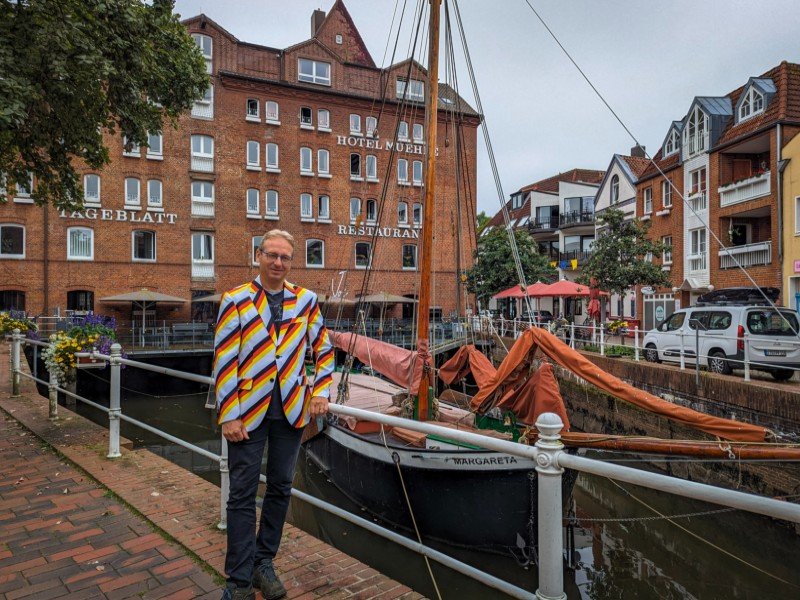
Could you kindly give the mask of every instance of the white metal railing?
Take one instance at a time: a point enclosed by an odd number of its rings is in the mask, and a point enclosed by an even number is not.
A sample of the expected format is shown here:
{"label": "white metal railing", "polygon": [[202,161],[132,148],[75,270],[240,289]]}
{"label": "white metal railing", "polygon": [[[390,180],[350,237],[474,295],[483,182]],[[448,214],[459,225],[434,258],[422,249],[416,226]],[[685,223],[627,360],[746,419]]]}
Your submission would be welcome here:
{"label": "white metal railing", "polygon": [[720,206],[725,207],[771,194],[771,174],[769,170],[764,173],[717,188],[720,198]]}
{"label": "white metal railing", "polygon": [[690,156],[705,151],[708,146],[708,132],[686,137],[684,147],[684,155]]}
{"label": "white metal railing", "polygon": [[[538,588],[535,596],[524,590],[436,551],[407,539],[325,502],[293,489],[293,495],[417,551],[516,598],[564,600],[562,531],[563,509],[561,476],[567,468],[678,495],[794,522],[800,524],[800,505],[793,503],[708,485],[566,453],[559,434],[564,426],[559,416],[545,412],[537,418],[538,439],[534,447],[468,432],[358,409],[332,403],[329,408],[335,416],[348,416],[389,426],[396,426],[536,461],[538,477]],[[23,343],[44,346],[49,344],[25,339],[18,329],[12,334],[12,396],[20,395],[20,377],[24,376],[48,386],[50,399],[50,418],[57,418],[57,391],[62,392],[106,412],[109,417],[109,443],[107,459],[120,458],[120,421],[124,420],[189,449],[219,463],[221,480],[219,528],[226,528],[226,509],[230,482],[229,477],[227,443],[222,436],[222,454],[217,455],[123,414],[121,406],[120,366],[125,365],[207,384],[213,386],[212,378],[122,358],[122,348],[114,343],[108,356],[97,353],[75,353],[79,357],[89,357],[108,361],[111,370],[109,408],[60,388],[52,373],[48,382],[29,375],[21,370],[21,347]],[[573,339],[575,327],[570,326]],[[324,427],[322,419],[317,422]]]}
{"label": "white metal railing", "polygon": [[694,212],[700,212],[706,210],[708,206],[707,197],[707,193],[704,189],[703,191],[697,192],[688,196],[686,199]]}
{"label": "white metal railing", "polygon": [[193,200],[191,206],[191,216],[210,217],[214,217],[214,202],[203,201],[199,201]]}
{"label": "white metal railing", "polygon": [[202,263],[193,261],[191,269],[191,276],[198,278],[214,278],[214,263]]}
{"label": "white metal railing", "polygon": [[[720,269],[735,268],[739,266],[746,268],[759,265],[766,265],[772,263],[772,241],[767,241],[737,246],[730,246],[719,251],[720,263]],[[737,260],[739,265],[735,264]]]}
{"label": "white metal railing", "polygon": [[690,271],[702,271],[706,270],[707,264],[707,253],[703,253],[698,255],[690,255],[688,258]]}
{"label": "white metal railing", "polygon": [[213,157],[208,157],[195,155],[191,155],[191,170],[195,171],[204,172],[213,172],[214,168],[214,161]]}

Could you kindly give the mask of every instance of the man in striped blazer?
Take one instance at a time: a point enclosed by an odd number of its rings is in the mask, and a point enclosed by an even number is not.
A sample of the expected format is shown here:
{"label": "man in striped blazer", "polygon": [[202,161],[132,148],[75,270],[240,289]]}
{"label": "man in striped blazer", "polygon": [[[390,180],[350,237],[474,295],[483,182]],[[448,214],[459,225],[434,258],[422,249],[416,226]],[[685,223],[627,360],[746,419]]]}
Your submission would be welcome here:
{"label": "man in striped blazer", "polygon": [[[230,493],[227,508],[227,550],[225,566],[227,581],[222,600],[254,600],[253,586],[259,587],[265,599],[274,600],[287,594],[271,563],[277,552],[289,502],[291,486],[303,428],[312,418],[326,414],[334,366],[334,352],[320,311],[316,294],[286,281],[291,267],[295,243],[290,233],[280,230],[271,230],[265,234],[257,251],[259,277],[223,294],[215,335],[214,375],[216,383],[216,400],[222,432],[228,443]],[[267,484],[257,535],[254,529],[256,496],[264,449],[267,444]],[[309,345],[316,361],[314,378],[306,377],[304,359]]]}

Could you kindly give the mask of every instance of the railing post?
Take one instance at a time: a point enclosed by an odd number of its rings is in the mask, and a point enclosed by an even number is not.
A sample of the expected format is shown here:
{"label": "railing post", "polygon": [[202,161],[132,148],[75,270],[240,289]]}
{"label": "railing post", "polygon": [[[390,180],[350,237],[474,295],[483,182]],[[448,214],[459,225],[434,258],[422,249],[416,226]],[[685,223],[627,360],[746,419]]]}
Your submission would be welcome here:
{"label": "railing post", "polygon": [[749,342],[749,340],[747,332],[745,332],[743,339],[743,348],[744,370],[744,381],[751,381],[750,372]]}
{"label": "railing post", "polygon": [[20,329],[17,328],[12,331],[12,346],[11,350],[12,368],[12,397],[18,397],[20,394],[20,350],[22,337]]}
{"label": "railing post", "polygon": [[575,325],[574,323],[570,323],[570,347],[575,350]]}
{"label": "railing post", "polygon": [[[49,413],[49,419],[54,420],[58,418],[58,379],[55,370],[49,370],[48,385]],[[56,335],[55,334],[50,334],[50,343],[51,349],[55,344]]]}
{"label": "railing post", "polygon": [[605,327],[601,324],[599,330],[600,328],[600,352],[601,356],[605,356]]}
{"label": "railing post", "polygon": [[680,369],[685,370],[685,362],[684,339],[684,335],[682,331],[679,333],[680,349]]}
{"label": "railing post", "polygon": [[563,427],[560,417],[553,413],[542,413],[535,422],[539,433],[538,439],[535,445],[539,452],[536,457],[538,477],[538,544],[539,566],[539,586],[536,592],[536,597],[541,600],[567,600],[563,588],[562,511],[562,474],[564,469],[558,466],[558,456],[563,450],[560,433]]}
{"label": "railing post", "polygon": [[229,495],[230,481],[228,457],[228,448],[227,441],[221,434],[221,447],[219,467],[220,475],[220,520],[217,526],[219,530],[227,530],[227,506]]}
{"label": "railing post", "polygon": [[638,324],[634,328],[634,341],[635,361],[640,361],[639,333]]}
{"label": "railing post", "polygon": [[121,385],[121,346],[115,342],[111,347],[110,352],[110,392],[109,415],[109,447],[107,458],[117,458],[121,456],[119,439],[120,435],[120,423],[121,405],[120,401]]}

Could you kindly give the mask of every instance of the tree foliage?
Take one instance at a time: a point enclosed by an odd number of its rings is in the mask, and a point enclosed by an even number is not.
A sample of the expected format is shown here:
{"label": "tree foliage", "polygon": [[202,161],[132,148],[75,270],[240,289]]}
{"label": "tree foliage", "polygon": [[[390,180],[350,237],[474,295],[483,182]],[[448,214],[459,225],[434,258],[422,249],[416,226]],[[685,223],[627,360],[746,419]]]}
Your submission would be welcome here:
{"label": "tree foliage", "polygon": [[482,211],[476,215],[476,230],[479,234],[491,219],[491,217],[486,214],[485,211]]}
{"label": "tree foliage", "polygon": [[[475,265],[467,271],[467,281],[468,291],[476,294],[479,300],[486,302],[495,294],[514,285],[520,284],[506,228],[495,228],[487,234],[479,238],[475,255]],[[530,284],[538,280],[554,280],[557,274],[556,269],[549,264],[549,260],[538,252],[537,245],[526,230],[514,230],[515,239],[526,280]]]}
{"label": "tree foliage", "polygon": [[634,220],[626,220],[623,212],[614,208],[608,208],[597,218],[602,228],[596,237],[588,261],[581,267],[582,273],[578,280],[587,285],[594,279],[600,289],[622,295],[624,291],[637,285],[658,286],[666,286],[670,284],[669,274],[651,260],[647,260],[648,256],[660,258],[665,248],[662,242],[649,239],[647,235],[649,224]]}
{"label": "tree foliage", "polygon": [[[0,172],[6,176],[8,184],[27,181],[31,172],[37,181],[32,197],[39,204],[51,202],[58,207],[72,207],[82,204],[82,190],[74,167],[84,165],[98,170],[110,161],[102,134],[116,135],[119,131],[132,142],[146,146],[148,132],[161,132],[165,120],[176,126],[178,116],[203,94],[209,83],[201,53],[173,11],[174,0],[33,0],[0,0]],[[0,201],[5,201],[6,187],[0,184]]]}

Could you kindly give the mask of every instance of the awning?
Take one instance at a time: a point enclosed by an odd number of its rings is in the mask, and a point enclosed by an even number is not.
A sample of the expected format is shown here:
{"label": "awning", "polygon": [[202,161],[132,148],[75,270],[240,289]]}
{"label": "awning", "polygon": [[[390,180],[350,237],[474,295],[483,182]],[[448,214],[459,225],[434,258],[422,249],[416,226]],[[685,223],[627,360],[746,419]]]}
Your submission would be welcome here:
{"label": "awning", "polygon": [[372,294],[359,297],[357,300],[364,303],[417,303],[416,299],[406,297],[384,292],[380,292],[378,293]]}
{"label": "awning", "polygon": [[515,285],[496,294],[492,298],[496,300],[510,298],[521,298],[525,296],[523,289],[519,285]]}
{"label": "awning", "polygon": [[217,293],[215,294],[211,294],[193,298],[191,302],[194,303],[206,302],[219,303],[221,300],[221,293]]}
{"label": "awning", "polygon": [[690,277],[685,279],[679,288],[680,291],[699,292],[705,292],[709,291],[708,284],[701,284],[697,278]]}
{"label": "awning", "polygon": [[356,301],[346,298],[340,296],[334,295],[329,296],[325,294],[318,294],[318,302],[321,304],[339,304],[345,306],[351,306],[356,304]]}
{"label": "awning", "polygon": [[144,303],[156,302],[173,303],[186,303],[185,299],[161,293],[146,289],[107,297],[100,299],[100,302],[113,303],[123,303],[127,302]]}

